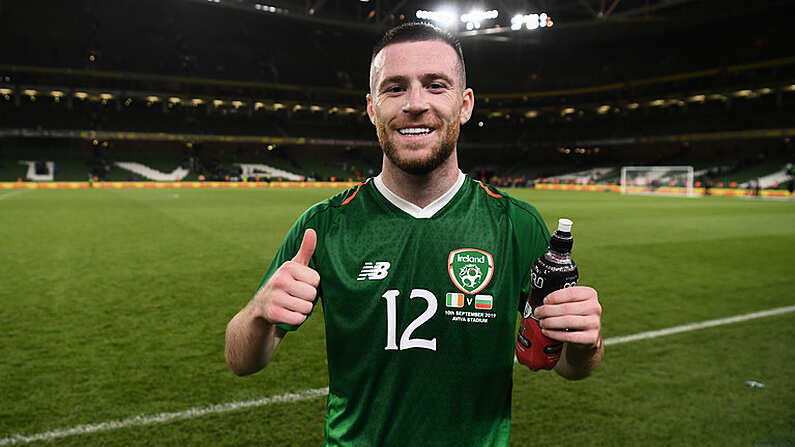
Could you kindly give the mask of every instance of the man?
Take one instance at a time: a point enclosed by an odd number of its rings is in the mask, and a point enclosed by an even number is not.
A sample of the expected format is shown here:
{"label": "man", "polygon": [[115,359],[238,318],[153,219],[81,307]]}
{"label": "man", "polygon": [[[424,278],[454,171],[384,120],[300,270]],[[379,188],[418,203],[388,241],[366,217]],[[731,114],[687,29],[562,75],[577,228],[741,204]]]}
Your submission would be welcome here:
{"label": "man", "polygon": [[[266,366],[285,333],[297,329],[312,311],[316,296],[322,298],[330,379],[324,445],[479,445],[508,445],[510,433],[510,405],[517,312],[524,306],[532,264],[546,249],[550,235],[535,209],[467,177],[458,169],[456,147],[460,126],[470,119],[474,103],[473,90],[466,88],[465,68],[459,43],[450,34],[425,23],[410,23],[390,30],[372,54],[367,110],[384,153],[382,174],[307,210],[292,227],[254,298],[227,326],[226,358],[231,369],[238,375],[252,374]],[[600,306],[594,289],[574,286],[548,295],[546,304],[535,309],[547,336],[567,343],[555,370],[571,380],[586,377],[602,358]]]}

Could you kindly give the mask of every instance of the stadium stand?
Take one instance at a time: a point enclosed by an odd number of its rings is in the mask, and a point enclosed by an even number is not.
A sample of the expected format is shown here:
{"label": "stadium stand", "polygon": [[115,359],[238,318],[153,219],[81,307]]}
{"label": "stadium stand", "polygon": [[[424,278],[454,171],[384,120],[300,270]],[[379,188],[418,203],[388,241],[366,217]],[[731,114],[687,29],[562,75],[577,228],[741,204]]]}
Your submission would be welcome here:
{"label": "stadium stand", "polygon": [[[230,7],[215,15],[207,2],[158,2],[150,0],[111,6],[101,1],[80,0],[66,4],[35,0],[24,7],[3,2],[0,12],[0,38],[14,44],[0,56],[0,180],[28,179],[23,161],[52,162],[53,180],[137,180],[175,171],[181,180],[241,178],[247,164],[272,167],[277,178],[356,179],[377,173],[381,156],[364,109],[369,49],[380,29],[339,26],[333,21],[308,22]],[[531,184],[537,181],[579,182],[578,173],[590,171],[589,182],[617,182],[617,166],[632,164],[685,164],[697,167],[700,181],[731,184],[780,173],[762,184],[782,188],[788,183],[782,167],[793,160],[791,118],[795,113],[795,60],[789,48],[791,5],[764,1],[751,5],[732,2],[722,10],[672,9],[664,23],[645,20],[642,26],[616,22],[610,28],[554,28],[517,42],[473,38],[462,40],[469,64],[468,78],[478,101],[472,120],[463,128],[459,147],[462,168],[481,178],[505,184]],[[737,19],[751,13],[764,27],[736,27]],[[151,169],[148,175],[119,168],[118,162],[136,163]],[[47,12],[41,17],[24,13],[32,6]],[[39,33],[42,19],[51,25]]]}

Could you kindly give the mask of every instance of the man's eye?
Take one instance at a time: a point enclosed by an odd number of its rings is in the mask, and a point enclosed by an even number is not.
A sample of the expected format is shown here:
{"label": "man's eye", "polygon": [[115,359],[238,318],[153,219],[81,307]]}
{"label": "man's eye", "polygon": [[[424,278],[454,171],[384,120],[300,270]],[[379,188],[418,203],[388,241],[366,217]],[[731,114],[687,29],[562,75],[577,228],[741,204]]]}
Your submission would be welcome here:
{"label": "man's eye", "polygon": [[387,92],[392,93],[398,93],[402,92],[403,89],[401,87],[397,86],[392,86],[387,89]]}
{"label": "man's eye", "polygon": [[441,83],[435,82],[437,83],[432,83],[430,84],[430,88],[434,90],[444,89],[445,87],[445,85]]}

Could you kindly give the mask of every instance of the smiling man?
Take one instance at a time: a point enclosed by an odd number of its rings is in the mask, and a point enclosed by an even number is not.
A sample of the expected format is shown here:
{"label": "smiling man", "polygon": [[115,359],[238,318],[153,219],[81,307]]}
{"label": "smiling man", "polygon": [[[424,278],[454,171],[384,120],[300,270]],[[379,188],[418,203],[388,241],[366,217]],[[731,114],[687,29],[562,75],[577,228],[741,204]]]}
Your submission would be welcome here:
{"label": "smiling man", "polygon": [[[226,335],[226,361],[237,375],[251,374],[267,366],[285,333],[298,329],[320,300],[325,321],[329,384],[324,446],[489,445],[509,445],[513,358],[517,315],[529,290],[532,263],[547,250],[550,235],[535,208],[463,175],[458,166],[456,150],[460,127],[470,119],[475,95],[466,86],[465,64],[459,41],[446,32],[426,23],[409,23],[390,30],[373,50],[367,108],[384,154],[381,174],[310,208],[293,225],[252,300],[228,323]],[[535,309],[546,335],[566,343],[555,371],[568,379],[586,378],[602,358],[600,306],[594,289],[574,286],[548,295],[546,304]]]}

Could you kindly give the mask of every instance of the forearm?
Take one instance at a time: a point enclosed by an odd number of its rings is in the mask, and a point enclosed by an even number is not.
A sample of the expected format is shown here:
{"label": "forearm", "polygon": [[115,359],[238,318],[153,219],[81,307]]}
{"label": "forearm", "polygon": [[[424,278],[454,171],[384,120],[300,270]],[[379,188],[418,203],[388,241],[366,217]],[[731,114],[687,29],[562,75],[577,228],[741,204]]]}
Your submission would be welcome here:
{"label": "forearm", "polygon": [[571,343],[564,344],[560,359],[554,369],[559,375],[570,380],[578,380],[586,378],[596,369],[602,358],[604,351],[604,344],[603,340],[600,336],[595,346],[584,346]]}
{"label": "forearm", "polygon": [[284,335],[284,331],[274,324],[269,323],[262,318],[256,317],[248,305],[238,313],[227,325],[225,353],[226,361],[230,369],[237,375],[242,376],[252,374],[261,370],[269,363],[279,343]]}

